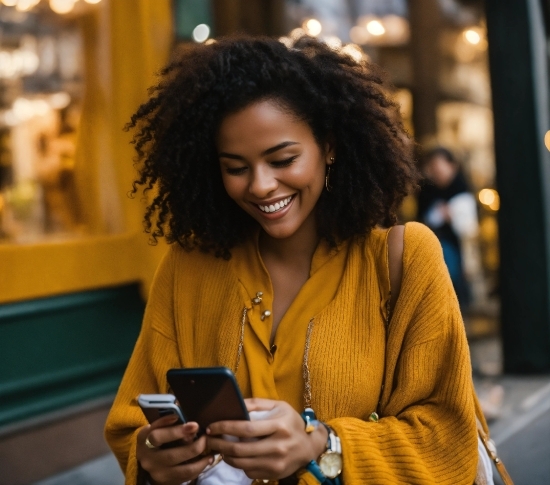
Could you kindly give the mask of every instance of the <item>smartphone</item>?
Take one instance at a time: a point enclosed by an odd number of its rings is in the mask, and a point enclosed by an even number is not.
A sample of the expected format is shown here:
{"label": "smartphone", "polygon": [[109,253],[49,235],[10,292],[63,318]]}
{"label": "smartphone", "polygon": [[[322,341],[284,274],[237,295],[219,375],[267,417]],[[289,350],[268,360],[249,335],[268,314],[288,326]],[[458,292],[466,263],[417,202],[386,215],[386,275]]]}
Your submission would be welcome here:
{"label": "smartphone", "polygon": [[209,424],[219,421],[228,420],[249,420],[250,418],[233,372],[225,367],[210,367],[208,368],[196,368],[170,369],[167,373],[167,380],[179,403],[184,419],[189,422],[193,421],[199,423],[199,434],[203,433]]}
{"label": "smartphone", "polygon": [[174,414],[174,415],[178,416],[178,420],[176,424],[183,424],[185,421],[182,413],[176,402],[176,397],[171,394],[140,394],[137,398],[137,402],[143,412],[149,423],[152,423],[161,417]]}

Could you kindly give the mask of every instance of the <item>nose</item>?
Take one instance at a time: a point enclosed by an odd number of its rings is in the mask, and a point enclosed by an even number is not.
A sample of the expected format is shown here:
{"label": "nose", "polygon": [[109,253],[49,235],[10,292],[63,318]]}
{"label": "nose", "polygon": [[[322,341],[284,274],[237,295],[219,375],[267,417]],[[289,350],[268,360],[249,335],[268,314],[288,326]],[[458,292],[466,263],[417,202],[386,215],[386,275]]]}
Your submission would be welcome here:
{"label": "nose", "polygon": [[265,198],[278,188],[278,182],[272,171],[269,167],[257,167],[251,171],[251,177],[249,185],[249,190],[250,194],[259,199]]}

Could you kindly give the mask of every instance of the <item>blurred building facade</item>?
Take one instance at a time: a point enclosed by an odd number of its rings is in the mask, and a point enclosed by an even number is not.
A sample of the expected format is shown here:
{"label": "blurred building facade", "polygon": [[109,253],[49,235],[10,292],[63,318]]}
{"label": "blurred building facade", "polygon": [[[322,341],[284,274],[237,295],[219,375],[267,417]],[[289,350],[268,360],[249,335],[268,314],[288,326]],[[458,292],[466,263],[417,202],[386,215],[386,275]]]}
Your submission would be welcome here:
{"label": "blurred building facade", "polygon": [[[104,451],[103,444],[55,459],[56,450],[40,450],[35,468],[16,462],[13,442],[35,443],[42,428],[61,433],[88,414],[96,432],[117,386],[138,333],[147,290],[166,245],[149,246],[141,224],[144,201],[127,197],[134,176],[132,144],[123,127],[155,81],[154,74],[168,60],[178,42],[211,42],[218,36],[239,32],[278,37],[283,42],[307,33],[354,57],[371,59],[387,71],[406,127],[422,148],[444,145],[457,155],[478,200],[479,234],[466,244],[466,268],[474,291],[473,322],[477,334],[502,331],[506,371],[537,372],[550,370],[549,208],[550,159],[543,142],[549,116],[547,43],[550,12],[548,0],[255,0],[0,0],[0,365],[0,437],[0,470],[11,470],[12,483],[29,483]],[[403,221],[415,218],[414,197],[402,206]],[[66,435],[84,440],[83,425]]]}

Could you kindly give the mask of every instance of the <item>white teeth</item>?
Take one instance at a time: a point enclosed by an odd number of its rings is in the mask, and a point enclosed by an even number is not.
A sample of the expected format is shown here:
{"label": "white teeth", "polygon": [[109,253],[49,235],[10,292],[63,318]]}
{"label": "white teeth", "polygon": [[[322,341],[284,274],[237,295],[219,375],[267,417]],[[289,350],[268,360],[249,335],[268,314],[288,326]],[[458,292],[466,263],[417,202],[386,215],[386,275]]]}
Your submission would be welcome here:
{"label": "white teeth", "polygon": [[270,213],[278,211],[282,209],[287,206],[290,201],[291,201],[292,197],[288,197],[288,198],[282,200],[274,204],[268,206],[258,205],[258,206],[263,212]]}

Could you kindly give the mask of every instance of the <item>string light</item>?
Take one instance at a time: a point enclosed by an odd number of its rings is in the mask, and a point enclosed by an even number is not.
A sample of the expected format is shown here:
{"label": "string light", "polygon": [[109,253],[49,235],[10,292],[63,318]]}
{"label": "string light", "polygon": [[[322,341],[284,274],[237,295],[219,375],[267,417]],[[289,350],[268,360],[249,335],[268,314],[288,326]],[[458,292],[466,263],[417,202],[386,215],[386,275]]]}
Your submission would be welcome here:
{"label": "string light", "polygon": [[358,45],[354,44],[346,44],[342,49],[343,53],[348,55],[352,58],[358,63],[363,59],[363,53],[361,49]]}
{"label": "string light", "polygon": [[367,23],[366,28],[369,33],[375,36],[379,36],[383,35],[386,31],[386,30],[382,23],[378,20],[372,20]]}
{"label": "string light", "polygon": [[296,41],[307,34],[305,30],[301,28],[295,28],[290,32],[289,37],[294,41]]}
{"label": "string light", "polygon": [[86,3],[91,4],[97,4],[102,0],[84,0]]}
{"label": "string light", "polygon": [[463,32],[463,35],[466,41],[473,45],[478,45],[481,41],[481,37],[480,33],[476,30],[472,29],[468,29]]}
{"label": "string light", "polygon": [[77,0],[49,0],[49,4],[51,9],[56,13],[61,14],[65,14],[70,12],[74,9],[74,5]]}
{"label": "string light", "polygon": [[40,2],[40,0],[17,0],[16,7],[17,10],[20,11],[25,12],[30,10]]}
{"label": "string light", "polygon": [[312,18],[305,21],[302,26],[307,33],[308,35],[316,37],[317,36],[321,33],[322,29],[322,25],[321,24],[317,19]]}
{"label": "string light", "polygon": [[210,29],[208,25],[204,24],[198,24],[194,29],[192,33],[193,40],[196,42],[201,43],[207,40],[210,34]]}
{"label": "string light", "polygon": [[291,38],[289,37],[283,36],[278,38],[279,42],[283,43],[287,48],[292,48],[293,44],[293,42]]}
{"label": "string light", "polygon": [[498,211],[500,207],[500,199],[499,195],[497,191],[493,189],[486,188],[481,190],[478,194],[478,198],[480,202],[484,205],[489,207],[492,211]]}
{"label": "string light", "polygon": [[6,6],[11,7],[16,6],[17,2],[17,0],[2,0],[2,4]]}
{"label": "string light", "polygon": [[332,36],[325,36],[323,40],[326,45],[335,50],[339,50],[342,46],[342,42],[340,38],[336,36],[330,35]]}

